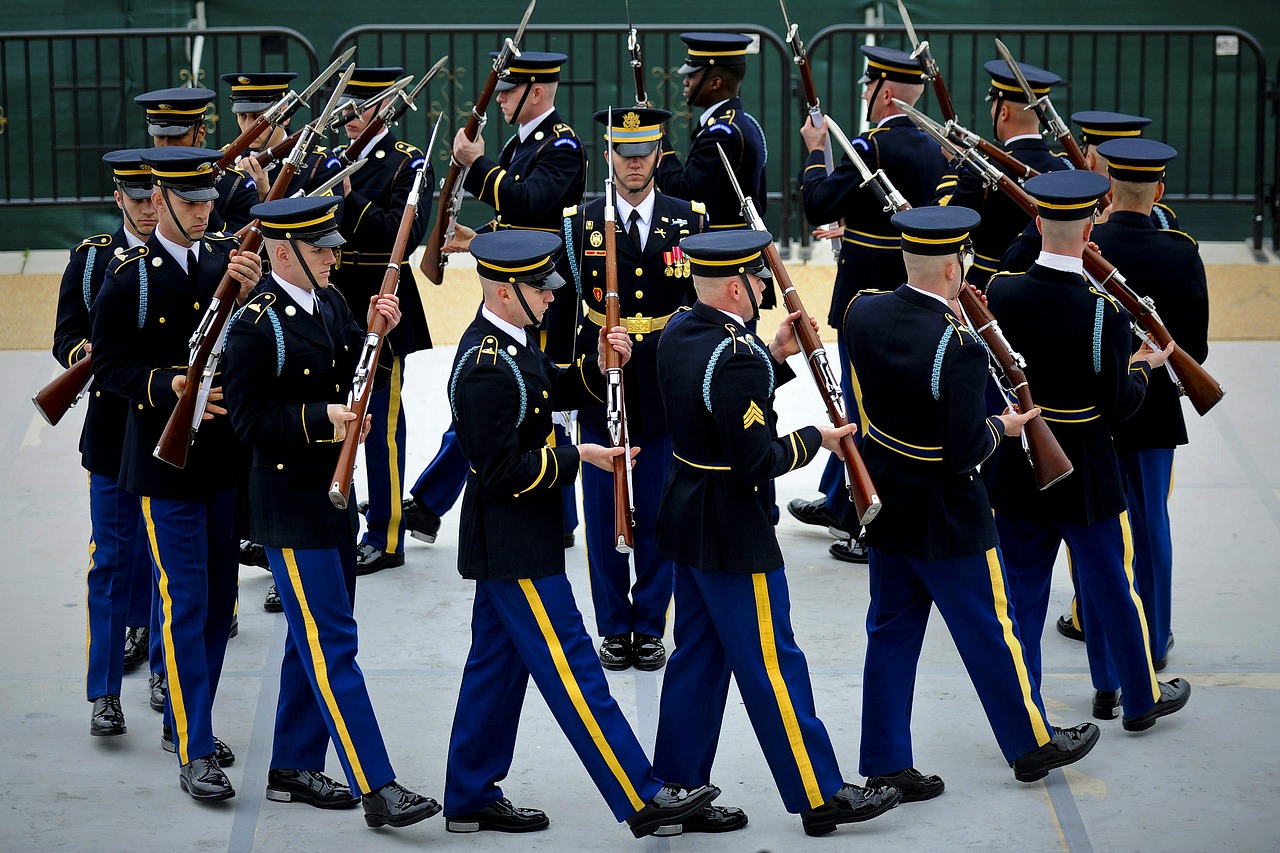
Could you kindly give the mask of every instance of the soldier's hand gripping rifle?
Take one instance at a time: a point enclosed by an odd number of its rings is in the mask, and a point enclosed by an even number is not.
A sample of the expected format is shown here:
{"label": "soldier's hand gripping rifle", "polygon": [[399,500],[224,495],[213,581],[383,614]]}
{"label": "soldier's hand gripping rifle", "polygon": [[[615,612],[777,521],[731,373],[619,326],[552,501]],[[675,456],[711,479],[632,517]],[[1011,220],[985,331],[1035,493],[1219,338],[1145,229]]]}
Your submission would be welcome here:
{"label": "soldier's hand gripping rifle", "polygon": [[[762,251],[781,292],[788,312],[800,314],[792,326],[833,426],[842,427],[849,423],[843,392],[833,373],[823,345],[781,259],[776,246],[771,241]],[[859,522],[865,526],[875,518],[882,506],[881,501],[852,435],[845,435],[840,442],[849,494],[854,503]],[[744,220],[756,231],[767,230],[751,198],[745,196],[722,146],[716,145],[731,183],[741,203]]]}
{"label": "soldier's hand gripping rifle", "polygon": [[[793,61],[799,71],[806,110],[815,128],[821,128],[825,121],[806,49],[798,33],[798,26],[790,21],[788,11],[784,0],[779,0],[787,31],[786,39],[793,53]],[[830,137],[824,139],[824,164],[826,174],[830,175],[834,170],[835,165]],[[830,238],[831,247],[834,254],[838,256],[841,249],[842,237],[838,236]]]}
{"label": "soldier's hand gripping rifle", "polygon": [[644,76],[643,54],[637,30],[632,24],[629,5],[629,0],[626,0],[625,4],[627,16],[628,33],[627,38],[627,46],[630,56],[630,64],[632,69],[635,87],[636,107],[649,107],[649,104]]}
{"label": "soldier's hand gripping rifle", "polygon": [[[609,345],[605,352],[606,400],[606,425],[612,447],[624,447],[624,454],[613,457],[615,544],[617,552],[630,554],[634,547],[634,508],[631,467],[631,449],[626,418],[621,355]],[[616,188],[612,157],[613,145],[612,109],[610,107],[607,139],[609,166],[605,173],[604,214],[604,244],[606,256],[605,309],[605,330],[621,325],[616,238]]]}
{"label": "soldier's hand gripping rifle", "polygon": [[[185,467],[189,450],[201,425],[225,344],[228,323],[241,287],[227,268],[207,308],[189,343],[190,353],[185,383],[153,454],[157,458],[179,468]],[[302,137],[282,167],[265,200],[270,201],[283,197],[293,176],[305,161],[356,67],[352,63],[342,75],[325,109],[304,128]],[[238,250],[242,254],[258,253],[263,239],[254,219]]]}
{"label": "soldier's hand gripping rifle", "polygon": [[[1009,405],[1016,401],[1021,411],[1028,413],[1034,406],[1024,371],[1025,359],[1012,348],[979,295],[968,286],[962,285],[958,297],[966,322],[983,343],[989,354],[989,370]],[[1037,477],[1039,488],[1044,489],[1060,480],[1072,471],[1072,465],[1045,421],[1039,415],[1023,426],[1022,443]],[[872,173],[837,125],[831,121],[831,132],[864,178],[862,186],[870,186],[885,207],[886,212],[897,213],[911,208],[881,168]],[[997,365],[1007,382],[1002,382],[995,370]]]}
{"label": "soldier's hand gripping rifle", "polygon": [[[1084,266],[1088,274],[1123,306],[1155,348],[1162,349],[1174,340],[1158,315],[1154,301],[1148,296],[1140,296],[1129,286],[1121,273],[1096,250],[1086,245],[1083,255]],[[896,104],[923,130],[936,140],[947,152],[968,166],[991,188],[999,188],[1031,217],[1038,216],[1036,202],[1019,184],[994,166],[974,147],[965,147],[951,140],[948,130],[905,103],[895,100]],[[1176,343],[1167,364],[1176,386],[1188,397],[1199,414],[1204,415],[1221,400],[1225,393],[1221,385],[1193,358]],[[950,130],[967,138],[976,138],[976,133],[951,125]],[[1027,168],[1006,153],[1005,157],[1016,167]]]}
{"label": "soldier's hand gripping rifle", "polygon": [[[436,217],[428,237],[419,268],[429,280],[438,285],[443,282],[443,272],[449,258],[442,250],[453,238],[456,227],[456,217],[460,213],[465,179],[469,169],[451,158],[450,167],[442,181]],[[505,75],[512,59],[520,56],[519,44],[537,1],[531,0],[514,37],[507,39],[493,66],[485,85],[475,102],[464,130],[467,139],[474,141],[482,131],[487,120],[485,114],[500,78]]]}
{"label": "soldier's hand gripping rifle", "polygon": [[[388,320],[379,312],[375,311],[359,356],[348,400],[348,409],[357,416],[349,422],[328,493],[332,504],[339,509],[346,509],[351,492],[356,456],[373,387],[383,341],[388,331]],[[416,172],[402,215],[378,296],[395,294],[399,281],[400,269],[418,210],[429,158],[424,158]],[[444,115],[442,110],[435,123],[427,151],[433,150]]]}
{"label": "soldier's hand gripping rifle", "polygon": [[929,42],[919,40],[903,0],[897,0],[898,9],[906,30],[913,46],[912,56],[919,62],[925,79],[931,83],[941,112],[945,121],[953,121],[957,119],[957,114],[938,64],[931,53]]}
{"label": "soldier's hand gripping rifle", "polygon": [[[417,110],[415,100],[418,95],[445,65],[450,57],[446,55],[436,62],[423,78],[408,92],[403,91],[412,77],[390,87],[389,99],[355,139],[336,155],[343,165],[348,165],[363,157],[369,146],[384,129],[394,126],[407,110]],[[427,151],[425,159],[430,160],[431,152]],[[369,99],[363,103],[378,103]],[[384,96],[380,92],[379,99]]]}

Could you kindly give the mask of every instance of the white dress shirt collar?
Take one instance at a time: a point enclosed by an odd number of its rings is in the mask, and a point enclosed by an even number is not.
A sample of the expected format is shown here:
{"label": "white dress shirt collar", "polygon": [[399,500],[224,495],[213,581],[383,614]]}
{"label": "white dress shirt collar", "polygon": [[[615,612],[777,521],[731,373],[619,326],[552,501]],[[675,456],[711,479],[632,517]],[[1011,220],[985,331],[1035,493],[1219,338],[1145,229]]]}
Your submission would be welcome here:
{"label": "white dress shirt collar", "polygon": [[699,125],[706,126],[719,110],[730,100],[727,98],[706,109],[702,114],[699,120]]}
{"label": "white dress shirt collar", "polygon": [[175,260],[183,270],[190,274],[187,268],[187,251],[194,251],[198,263],[200,255],[201,245],[200,241],[196,241],[189,247],[183,247],[166,238],[158,226],[154,233],[161,244]]}
{"label": "white dress shirt collar", "polygon": [[499,329],[505,332],[513,338],[522,346],[528,346],[528,340],[526,331],[522,328],[514,325],[499,317],[486,306],[482,306],[481,310],[481,314]]}
{"label": "white dress shirt collar", "polygon": [[303,289],[284,280],[273,270],[271,274],[273,279],[300,308],[314,317],[316,297],[314,290]]}
{"label": "white dress shirt collar", "polygon": [[1080,257],[1065,256],[1041,250],[1036,263],[1042,266],[1061,271],[1084,275],[1083,261]]}
{"label": "white dress shirt collar", "polygon": [[628,227],[632,210],[636,210],[639,214],[639,220],[636,226],[640,228],[640,241],[642,249],[646,245],[651,226],[655,205],[656,192],[650,192],[647,197],[634,207],[620,194],[617,199],[618,215],[624,229]]}
{"label": "white dress shirt collar", "polygon": [[518,134],[520,142],[524,142],[554,109],[554,106],[549,106],[547,110],[538,116],[518,126]]}

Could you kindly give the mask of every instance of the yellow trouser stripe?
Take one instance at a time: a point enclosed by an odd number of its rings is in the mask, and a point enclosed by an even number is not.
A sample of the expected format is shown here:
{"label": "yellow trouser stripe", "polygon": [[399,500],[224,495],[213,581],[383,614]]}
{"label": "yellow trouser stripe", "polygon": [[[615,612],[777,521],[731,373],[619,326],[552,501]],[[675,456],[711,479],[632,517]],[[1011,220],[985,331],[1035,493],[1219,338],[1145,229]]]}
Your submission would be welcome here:
{"label": "yellow trouser stripe", "polygon": [[1129,596],[1138,614],[1143,636],[1143,653],[1146,659],[1150,678],[1153,701],[1159,701],[1161,694],[1151,655],[1149,630],[1142,601],[1136,590],[1134,574],[1134,543],[1128,511],[1120,513],[1119,519],[1124,549],[1123,561]]}
{"label": "yellow trouser stripe", "polygon": [[318,628],[310,611],[305,592],[301,580],[293,549],[283,549],[282,553],[288,572],[290,583],[303,615],[307,643],[310,653],[317,684],[329,712],[355,778],[362,793],[370,791],[362,766],[330,684],[324,652],[319,639]]}
{"label": "yellow trouser stripe", "polygon": [[174,739],[180,763],[189,764],[188,747],[189,734],[182,685],[177,665],[176,650],[172,632],[173,606],[169,590],[169,580],[161,558],[149,497],[141,497],[141,506],[146,525],[151,552],[159,574],[158,590],[162,600],[162,631],[166,673],[168,702],[174,718]]}
{"label": "yellow trouser stripe", "polygon": [[638,811],[646,805],[637,793],[590,709],[580,688],[532,579],[520,579],[519,584],[524,593],[540,629],[558,673],[569,697],[597,748],[634,808]]}
{"label": "yellow trouser stripe", "polygon": [[1031,681],[1026,665],[1024,648],[1014,632],[1014,626],[1009,610],[1009,604],[1005,591],[1005,580],[997,549],[993,548],[986,551],[986,556],[996,616],[1001,626],[1003,638],[1010,652],[1024,705],[1038,746],[1046,745],[1052,739],[1044,717],[1034,702]]}
{"label": "yellow trouser stripe", "polygon": [[85,656],[85,665],[86,681],[88,678],[91,646],[93,638],[89,602],[89,586],[88,575],[92,573],[95,563],[96,541],[91,537],[88,548],[89,560],[86,574],[85,597],[86,631]]}
{"label": "yellow trouser stripe", "polygon": [[757,616],[763,662],[778,705],[779,712],[811,807],[816,808],[824,803],[825,799],[820,790],[803,738],[790,696],[779,666],[773,626],[771,604],[768,592],[767,577],[764,573],[752,574],[756,602]]}
{"label": "yellow trouser stripe", "polygon": [[386,538],[386,553],[395,553],[398,549],[402,516],[402,489],[399,470],[399,450],[396,438],[401,409],[402,358],[393,358],[387,421],[387,436],[390,510]]}

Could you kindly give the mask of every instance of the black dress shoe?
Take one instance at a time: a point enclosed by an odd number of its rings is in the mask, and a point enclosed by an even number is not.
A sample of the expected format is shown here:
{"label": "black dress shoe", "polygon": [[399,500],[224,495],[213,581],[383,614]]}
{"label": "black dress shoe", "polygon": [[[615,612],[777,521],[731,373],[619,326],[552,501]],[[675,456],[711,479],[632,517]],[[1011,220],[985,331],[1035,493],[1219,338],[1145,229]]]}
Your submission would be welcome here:
{"label": "black dress shoe", "polygon": [[1074,763],[1089,753],[1100,738],[1100,730],[1095,724],[1086,723],[1071,727],[1052,727],[1053,734],[1049,742],[1014,760],[1011,764],[1017,780],[1026,783],[1034,782],[1044,778],[1050,770]]}
{"label": "black dress shoe", "polygon": [[1152,727],[1158,718],[1174,713],[1186,705],[1191,692],[1191,685],[1184,678],[1175,678],[1168,682],[1159,682],[1160,697],[1152,709],[1136,718],[1122,718],[1123,729],[1132,732],[1143,731]]}
{"label": "black dress shoe", "polygon": [[367,825],[376,828],[383,826],[402,827],[411,825],[431,817],[438,813],[441,807],[434,799],[417,794],[405,788],[393,780],[375,791],[362,797],[362,801]]}
{"label": "black dress shoe", "polygon": [[241,565],[256,566],[270,571],[270,568],[264,546],[242,538],[239,549],[239,561]]}
{"label": "black dress shoe", "polygon": [[1175,643],[1173,634],[1170,633],[1168,642],[1166,647],[1165,656],[1153,662],[1153,667],[1156,672],[1162,672],[1167,666],[1168,653],[1173,649]]}
{"label": "black dress shoe", "polygon": [[[219,738],[214,737],[215,750],[213,754],[219,766],[224,767],[234,765],[236,758],[234,752],[223,742]],[[176,753],[176,746],[173,739],[172,729],[165,724],[162,728],[162,747],[166,752]]]}
{"label": "black dress shoe", "polygon": [[867,788],[893,787],[901,791],[901,803],[921,802],[935,798],[943,793],[945,785],[942,779],[936,775],[925,776],[914,768],[907,768],[895,773],[868,777]]}
{"label": "black dress shoe", "polygon": [[858,564],[865,564],[869,562],[867,546],[863,537],[856,538],[858,539],[838,541],[831,544],[829,548],[830,555],[840,561]]}
{"label": "black dress shoe", "polygon": [[683,823],[684,819],[699,812],[720,794],[720,788],[710,785],[688,788],[667,784],[640,810],[626,819],[635,838],[641,838],[652,834],[663,826]]}
{"label": "black dress shoe", "polygon": [[441,518],[418,504],[411,498],[402,503],[402,518],[406,528],[412,537],[427,543],[435,543],[441,524]]}
{"label": "black dress shoe", "polygon": [[825,497],[810,501],[797,498],[790,501],[787,507],[790,514],[795,518],[805,524],[827,527],[830,534],[840,539],[850,539],[849,534],[842,529],[843,524],[827,506]]}
{"label": "black dress shoe", "polygon": [[735,807],[724,807],[712,804],[704,807],[701,811],[683,819],[682,823],[662,826],[652,834],[657,837],[673,836],[685,833],[721,833],[739,830],[748,825],[748,818],[744,811]]}
{"label": "black dress shoe", "polygon": [[367,515],[368,510],[369,506],[369,501],[365,500],[357,502],[357,510],[360,515]]}
{"label": "black dress shoe", "polygon": [[91,717],[90,734],[96,737],[124,735],[127,731],[118,694],[108,694],[94,699]]}
{"label": "black dress shoe", "polygon": [[573,532],[564,533],[563,546],[566,549],[570,549],[574,547],[576,540]]}
{"label": "black dress shoe", "polygon": [[615,671],[622,671],[627,669],[632,665],[631,648],[631,638],[629,634],[606,636],[601,644],[599,651],[599,657],[601,664],[606,670]]}
{"label": "black dress shoe", "polygon": [[275,613],[282,613],[284,609],[278,591],[276,584],[272,584],[265,597],[263,605],[263,609],[268,612]]}
{"label": "black dress shoe", "polygon": [[299,802],[323,809],[353,809],[359,802],[358,798],[353,798],[349,787],[317,771],[282,769],[269,769],[265,796],[269,800],[280,802]]}
{"label": "black dress shoe", "polygon": [[1058,618],[1056,625],[1057,630],[1059,634],[1069,639],[1079,641],[1084,641],[1084,632],[1079,628],[1077,628],[1071,614],[1064,614]]}
{"label": "black dress shoe", "polygon": [[149,677],[149,703],[151,708],[157,712],[163,713],[167,699],[167,684],[164,673],[151,673]]}
{"label": "black dress shoe", "polygon": [[632,654],[633,664],[637,670],[646,671],[656,671],[665,665],[667,657],[661,638],[652,635],[636,634],[632,646]]}
{"label": "black dress shoe", "polygon": [[132,671],[140,666],[149,659],[149,627],[131,627],[126,630],[123,662],[125,671]]}
{"label": "black dress shoe", "polygon": [[394,553],[386,553],[367,543],[362,543],[358,546],[356,566],[356,575],[368,575],[379,571],[383,569],[403,566],[405,562],[404,552]]}
{"label": "black dress shoe", "polygon": [[1092,705],[1092,714],[1095,719],[1106,720],[1115,719],[1121,706],[1122,695],[1120,690],[1095,690]]}
{"label": "black dress shoe", "polygon": [[233,616],[229,631],[228,638],[233,639],[238,636],[239,629],[238,626],[238,616]]}
{"label": "black dress shoe", "polygon": [[210,754],[193,760],[180,767],[180,787],[196,800],[209,801],[225,800],[235,796],[235,791],[227,777]]}
{"label": "black dress shoe", "polygon": [[469,814],[453,817],[446,816],[446,831],[456,833],[467,833],[483,831],[518,833],[538,831],[547,828],[550,822],[543,810],[514,807],[508,799],[501,798],[495,802],[478,811]]}
{"label": "black dress shoe", "polygon": [[833,832],[838,825],[864,821],[874,818],[895,807],[901,800],[902,794],[896,787],[867,788],[845,783],[842,788],[821,806],[800,813],[805,834],[812,836],[820,836]]}

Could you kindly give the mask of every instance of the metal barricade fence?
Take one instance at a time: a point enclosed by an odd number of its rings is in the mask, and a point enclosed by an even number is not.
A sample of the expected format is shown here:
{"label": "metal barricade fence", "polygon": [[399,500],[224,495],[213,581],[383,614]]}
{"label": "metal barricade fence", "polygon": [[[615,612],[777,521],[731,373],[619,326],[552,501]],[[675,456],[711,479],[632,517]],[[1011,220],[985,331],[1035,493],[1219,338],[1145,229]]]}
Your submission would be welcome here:
{"label": "metal barricade fence", "polygon": [[191,83],[193,55],[200,60],[196,84],[220,92],[210,112],[207,146],[232,140],[238,133],[219,74],[243,70],[294,71],[308,81],[320,70],[313,47],[300,33],[284,27],[187,29],[183,28],[10,32],[0,34],[0,207],[70,205],[112,200],[111,174],[100,164],[103,153],[121,148],[149,146],[144,111],[133,103],[133,97],[146,91]]}
{"label": "metal barricade fence", "polygon": [[[452,136],[464,125],[492,67],[491,56],[514,31],[514,22],[501,26],[362,26],[344,32],[333,45],[333,56],[354,45],[360,65],[403,65],[409,74],[422,74],[442,55],[450,56],[449,67],[424,93],[417,113],[406,114],[396,135],[414,144],[425,145],[430,136],[429,122],[443,109],[448,114],[435,152],[431,152],[438,176],[447,169]],[[634,80],[627,48],[627,30],[620,26],[607,29],[589,25],[529,25],[520,49],[563,52],[570,58],[562,70],[556,108],[584,142],[589,164],[587,198],[602,192],[604,130],[591,119],[594,112],[607,106],[623,107],[635,104]],[[717,24],[714,30],[742,32],[758,39],[749,56],[742,92],[745,109],[757,118],[765,134],[768,149],[767,182],[769,189],[766,217],[785,247],[798,214],[786,189],[794,161],[792,152],[797,136],[793,110],[783,93],[790,91],[792,71],[789,48],[774,32],[752,24]],[[647,95],[654,106],[674,112],[668,129],[676,150],[685,152],[691,125],[702,111],[692,114],[682,95],[682,76],[677,71],[687,54],[678,34],[698,26],[636,25],[644,52]],[[487,154],[496,159],[503,143],[514,133],[493,103],[484,133]],[[469,214],[464,206],[463,220],[488,221],[490,212]]]}
{"label": "metal barricade fence", "polygon": [[[1018,60],[1046,68],[1065,78],[1067,84],[1053,89],[1052,100],[1065,121],[1073,111],[1096,109],[1141,114],[1154,120],[1145,134],[1174,146],[1180,153],[1167,172],[1165,201],[1252,205],[1252,239],[1255,250],[1261,247],[1265,202],[1267,69],[1261,46],[1248,32],[1232,27],[1111,27],[935,26],[918,28],[919,37],[929,40],[961,120],[972,130],[990,139],[992,131],[988,107],[984,100],[990,82],[982,63],[998,57],[992,39],[1001,37]],[[869,36],[885,46],[909,51],[913,48],[901,26],[838,25],[821,30],[808,44],[815,78],[826,109],[844,124],[862,92],[856,83],[865,62],[858,48]],[[923,109],[937,115],[930,88],[926,90]]]}

